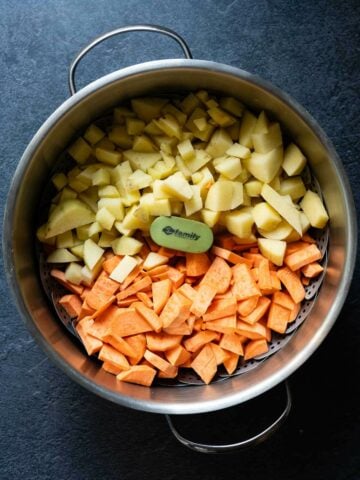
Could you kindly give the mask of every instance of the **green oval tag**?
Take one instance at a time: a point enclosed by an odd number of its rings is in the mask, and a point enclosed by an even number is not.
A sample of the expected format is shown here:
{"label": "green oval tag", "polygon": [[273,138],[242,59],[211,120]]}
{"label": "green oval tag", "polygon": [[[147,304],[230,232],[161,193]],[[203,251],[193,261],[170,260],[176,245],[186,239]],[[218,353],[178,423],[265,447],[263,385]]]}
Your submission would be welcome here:
{"label": "green oval tag", "polygon": [[207,251],[212,246],[213,240],[213,232],[205,223],[174,216],[160,216],[153,221],[150,228],[150,234],[153,241],[161,246],[185,252],[194,253],[199,253]]}

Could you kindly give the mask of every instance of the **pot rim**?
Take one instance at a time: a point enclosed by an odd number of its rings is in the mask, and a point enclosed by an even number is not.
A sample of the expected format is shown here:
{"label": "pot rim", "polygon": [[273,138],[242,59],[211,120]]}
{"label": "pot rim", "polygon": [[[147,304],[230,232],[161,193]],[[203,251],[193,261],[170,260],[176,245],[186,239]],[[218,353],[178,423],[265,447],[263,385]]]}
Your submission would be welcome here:
{"label": "pot rim", "polygon": [[[260,395],[287,378],[311,356],[325,338],[336,320],[345,301],[351,282],[355,264],[354,259],[356,255],[357,233],[355,207],[349,182],[342,164],[331,142],[313,117],[292,97],[267,81],[256,75],[232,66],[207,60],[169,59],[143,63],[121,69],[95,80],[62,103],[48,118],[35,134],[24,152],[16,169],[9,191],[5,209],[3,227],[3,251],[5,274],[18,310],[25,324],[44,351],[58,367],[79,384],[102,397],[115,403],[132,408],[156,413],[183,414],[203,413],[233,406]],[[295,111],[314,132],[331,156],[339,176],[339,181],[346,206],[346,223],[348,227],[345,249],[346,255],[342,277],[339,281],[336,298],[328,312],[327,317],[306,346],[294,355],[292,359],[269,376],[243,390],[236,391],[216,399],[187,403],[165,402],[149,399],[138,399],[111,391],[89,380],[69,364],[51,348],[35,325],[24,303],[15,275],[12,242],[13,218],[12,214],[25,170],[36,149],[61,117],[75,105],[96,91],[121,79],[139,74],[174,68],[193,68],[199,70],[219,72],[240,78],[245,81],[257,85],[282,101]],[[210,388],[208,386],[197,388]]]}

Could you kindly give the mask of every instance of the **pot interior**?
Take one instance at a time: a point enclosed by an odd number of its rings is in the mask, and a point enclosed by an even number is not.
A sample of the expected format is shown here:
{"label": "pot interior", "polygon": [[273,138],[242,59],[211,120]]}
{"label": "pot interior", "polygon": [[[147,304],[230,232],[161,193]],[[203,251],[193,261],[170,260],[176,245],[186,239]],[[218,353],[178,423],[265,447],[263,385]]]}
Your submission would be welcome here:
{"label": "pot interior", "polygon": [[[66,102],[48,119],[35,136],[21,159],[9,194],[4,226],[4,249],[7,273],[19,307],[27,325],[50,357],[75,380],[99,395],[129,407],[160,413],[197,413],[224,408],[253,398],[284,380],[314,352],[331,328],[344,302],[351,278],[356,239],[354,207],[344,170],[331,144],[313,119],[287,95],[257,77],[240,70],[211,62],[190,60],[167,60],[147,63],[121,70],[100,79],[80,91]],[[327,272],[315,306],[306,321],[286,346],[255,369],[245,374],[212,385],[195,387],[155,387],[149,388],[118,382],[115,377],[101,369],[96,361],[87,357],[77,340],[68,333],[57,318],[41,287],[34,245],[36,223],[40,199],[56,159],[73,138],[95,119],[123,101],[132,97],[155,94],[172,94],[201,89],[220,94],[234,96],[257,112],[263,109],[280,122],[283,128],[305,153],[319,182],[330,217],[330,240]]]}

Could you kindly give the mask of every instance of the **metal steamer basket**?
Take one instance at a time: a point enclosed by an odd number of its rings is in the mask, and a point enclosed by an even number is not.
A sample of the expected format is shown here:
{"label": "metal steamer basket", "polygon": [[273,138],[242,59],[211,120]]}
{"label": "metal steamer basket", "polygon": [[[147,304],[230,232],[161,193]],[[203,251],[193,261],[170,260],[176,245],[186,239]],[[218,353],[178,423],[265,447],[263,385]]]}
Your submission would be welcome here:
{"label": "metal steamer basket", "polygon": [[[350,188],[341,162],[328,138],[313,118],[298,103],[285,93],[257,76],[227,65],[203,60],[193,60],[189,48],[181,37],[169,29],[150,25],[135,25],[117,29],[97,38],[79,53],[71,65],[69,73],[69,86],[72,96],[50,116],[35,135],[20,160],[9,191],[4,221],[3,248],[6,272],[18,308],[27,326],[49,357],[73,379],[96,394],[121,405],[145,411],[166,414],[171,429],[179,441],[193,449],[204,452],[220,452],[251,445],[268,437],[285,419],[291,407],[290,391],[286,383],[287,402],[284,410],[278,418],[262,432],[246,440],[226,445],[201,444],[184,438],[175,428],[170,415],[203,413],[227,408],[253,399],[284,381],[310,357],[327,335],[339,314],[349,288],[353,272],[357,236],[355,210]],[[268,353],[249,362],[240,364],[234,375],[229,376],[220,371],[215,381],[206,387],[192,374],[180,375],[178,382],[161,383],[149,388],[117,381],[115,377],[101,369],[95,359],[88,357],[77,340],[65,329],[59,319],[70,328],[71,323],[58,306],[57,299],[61,292],[51,281],[45,264],[37,254],[35,243],[35,231],[39,208],[45,190],[60,154],[76,135],[94,120],[106,115],[112,108],[133,97],[158,94],[174,95],[203,88],[214,93],[234,96],[255,111],[265,110],[279,121],[286,134],[297,143],[309,160],[310,167],[304,179],[312,189],[321,193],[330,217],[329,227],[317,237],[317,242],[324,255],[323,262],[326,267],[324,275],[307,287],[306,298],[295,322],[291,324],[285,335],[274,336]],[[170,36],[180,45],[186,58],[147,62],[119,70],[99,79],[77,92],[75,86],[75,71],[80,60],[96,45],[112,36],[133,31],[147,31]]]}

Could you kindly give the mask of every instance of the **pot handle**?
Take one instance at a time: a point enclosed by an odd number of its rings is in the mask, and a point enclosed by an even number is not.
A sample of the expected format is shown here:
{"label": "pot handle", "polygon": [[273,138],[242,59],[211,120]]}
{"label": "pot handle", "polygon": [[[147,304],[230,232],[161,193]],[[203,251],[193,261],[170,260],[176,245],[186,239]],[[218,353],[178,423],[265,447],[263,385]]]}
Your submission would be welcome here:
{"label": "pot handle", "polygon": [[268,438],[279,429],[287,417],[291,409],[292,401],[290,388],[288,382],[285,382],[286,400],[286,405],[279,417],[271,424],[262,431],[247,439],[231,444],[216,444],[218,445],[199,443],[184,437],[177,429],[174,424],[170,415],[165,415],[169,427],[172,433],[179,442],[189,448],[198,452],[205,453],[224,453],[239,449],[243,449],[248,447],[257,445]]}
{"label": "pot handle", "polygon": [[69,70],[68,81],[69,89],[72,96],[76,93],[75,74],[77,67],[82,58],[97,45],[110,38],[116,35],[136,31],[148,31],[162,34],[170,37],[178,43],[182,49],[184,54],[187,59],[192,59],[192,54],[188,46],[182,37],[172,30],[161,26],[146,24],[141,24],[137,25],[131,25],[118,28],[97,37],[93,40],[77,54],[73,61],[71,62]]}

